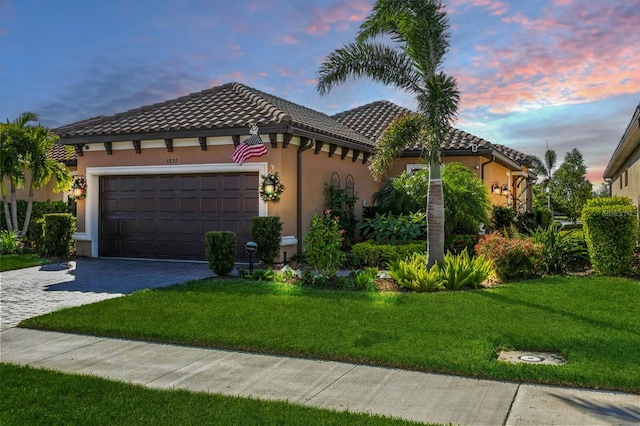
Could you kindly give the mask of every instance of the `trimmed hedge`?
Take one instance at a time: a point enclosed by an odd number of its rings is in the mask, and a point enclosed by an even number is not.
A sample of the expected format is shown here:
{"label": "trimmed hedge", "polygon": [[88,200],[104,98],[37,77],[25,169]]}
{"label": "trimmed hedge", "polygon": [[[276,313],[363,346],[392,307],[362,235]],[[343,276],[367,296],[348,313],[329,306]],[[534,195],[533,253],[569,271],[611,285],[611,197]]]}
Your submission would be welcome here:
{"label": "trimmed hedge", "polygon": [[[45,214],[58,213],[73,213],[73,208],[68,204],[62,201],[34,201],[32,207],[32,212],[30,220],[29,228],[27,232],[27,236],[30,239],[39,238],[32,235],[34,235],[32,226],[37,220],[42,218]],[[17,212],[18,220],[21,231],[23,223],[26,213],[27,205],[27,200],[17,200]],[[6,222],[4,212],[4,208],[0,208],[0,230],[6,229]]]}
{"label": "trimmed hedge", "polygon": [[582,215],[583,228],[591,262],[597,274],[602,275],[630,275],[638,231],[638,223],[636,207],[631,204],[631,200],[626,197],[605,197],[589,200],[583,210]]}
{"label": "trimmed hedge", "polygon": [[224,276],[229,274],[233,270],[236,251],[236,236],[234,232],[223,231],[219,232],[215,231],[205,233],[206,249],[206,257],[211,271],[218,275]]}
{"label": "trimmed hedge", "polygon": [[42,251],[44,255],[57,257],[62,256],[67,256],[73,252],[75,243],[73,236],[76,231],[76,218],[72,215],[67,213],[44,214],[42,224]]}
{"label": "trimmed hedge", "polygon": [[257,248],[256,257],[266,265],[272,264],[275,257],[279,255],[282,230],[282,223],[279,216],[267,216],[263,217],[252,217],[251,234],[252,240],[257,243]]}
{"label": "trimmed hedge", "polygon": [[367,267],[373,267],[386,268],[390,262],[409,257],[414,253],[425,253],[427,249],[426,246],[426,241],[420,241],[403,244],[394,245],[388,244],[379,244],[372,241],[365,241],[354,245],[351,252],[360,264]]}

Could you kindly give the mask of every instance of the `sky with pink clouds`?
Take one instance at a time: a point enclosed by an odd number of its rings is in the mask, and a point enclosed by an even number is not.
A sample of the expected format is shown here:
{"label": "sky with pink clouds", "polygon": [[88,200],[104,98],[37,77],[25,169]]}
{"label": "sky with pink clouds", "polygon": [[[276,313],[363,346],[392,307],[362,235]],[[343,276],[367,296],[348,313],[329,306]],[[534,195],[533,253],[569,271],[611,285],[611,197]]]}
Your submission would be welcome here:
{"label": "sky with pink clouds", "polygon": [[[14,119],[23,111],[37,112],[43,125],[55,127],[98,115],[108,115],[236,81],[331,115],[366,103],[386,99],[414,110],[417,106],[410,95],[365,79],[350,81],[323,97],[315,91],[316,71],[326,54],[352,40],[360,24],[372,9],[373,0],[74,0],[56,1],[34,0],[0,0],[0,120]],[[444,70],[456,77],[462,97],[456,127],[499,144],[542,157],[547,144],[557,152],[560,163],[568,151],[577,147],[584,156],[589,178],[595,185],[602,181],[602,174],[640,101],[640,0],[444,0],[451,25],[451,47]]]}

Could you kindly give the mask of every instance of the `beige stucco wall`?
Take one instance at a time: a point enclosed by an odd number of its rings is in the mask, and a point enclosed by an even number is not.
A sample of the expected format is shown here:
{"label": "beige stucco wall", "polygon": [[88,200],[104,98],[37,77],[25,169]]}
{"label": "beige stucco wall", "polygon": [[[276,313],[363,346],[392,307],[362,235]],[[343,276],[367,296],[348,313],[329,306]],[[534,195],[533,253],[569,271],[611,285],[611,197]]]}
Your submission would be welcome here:
{"label": "beige stucco wall", "polygon": [[[261,202],[260,215],[280,216],[283,226],[283,236],[294,236],[301,240],[308,231],[311,217],[315,213],[321,214],[324,209],[324,184],[330,183],[332,173],[338,173],[343,188],[347,175],[351,174],[354,180],[355,191],[360,199],[356,204],[356,217],[362,217],[362,199],[370,204],[371,196],[380,186],[371,179],[366,164],[362,164],[362,153],[355,162],[351,152],[342,160],[340,147],[332,157],[328,157],[328,146],[316,155],[314,147],[302,152],[302,235],[297,235],[297,165],[300,140],[296,137],[283,149],[282,135],[278,135],[276,148],[272,147],[267,136],[263,135],[268,154],[259,158],[252,158],[240,166],[231,160],[234,147],[231,137],[207,138],[207,151],[202,151],[197,139],[174,139],[172,152],[168,152],[163,140],[141,141],[141,153],[136,154],[130,141],[112,143],[112,155],[108,155],[103,144],[89,144],[78,158],[78,173],[86,175],[88,180],[87,199],[79,201],[77,212],[78,218],[77,251],[80,256],[97,256],[99,197],[99,176],[117,174],[172,174],[244,171],[256,171],[262,174],[277,172],[286,188],[278,204]],[[295,253],[294,248],[288,248],[288,257]]]}
{"label": "beige stucco wall", "polygon": [[626,171],[627,175],[626,176],[624,171],[619,178],[612,182],[612,195],[619,196],[630,197],[634,205],[638,208],[640,200],[640,160],[638,160],[629,167]]}
{"label": "beige stucco wall", "polygon": [[[49,183],[38,190],[34,191],[34,201],[67,201],[69,192],[68,191],[56,192],[53,189],[56,182],[55,177],[52,177]],[[21,188],[17,188],[16,193],[16,198],[22,200],[27,200],[29,195],[29,187],[23,187]],[[9,180],[5,178],[4,183],[7,192],[7,196],[10,196],[10,184]],[[27,171],[25,185],[29,185],[30,179],[30,173]],[[75,173],[75,167],[70,167],[70,172]]]}

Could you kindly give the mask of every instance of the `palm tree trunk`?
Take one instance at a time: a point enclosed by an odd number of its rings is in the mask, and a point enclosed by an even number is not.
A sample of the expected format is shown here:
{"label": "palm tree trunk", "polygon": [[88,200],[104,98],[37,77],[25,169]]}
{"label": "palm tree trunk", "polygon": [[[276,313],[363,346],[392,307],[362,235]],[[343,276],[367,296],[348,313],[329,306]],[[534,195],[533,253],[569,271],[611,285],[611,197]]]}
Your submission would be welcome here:
{"label": "palm tree trunk", "polygon": [[17,215],[17,202],[16,187],[16,183],[12,181],[11,184],[11,217],[12,225],[10,231],[19,230],[19,227]]}
{"label": "palm tree trunk", "polygon": [[430,161],[429,190],[427,200],[427,228],[428,232],[427,237],[428,266],[430,267],[436,263],[443,263],[444,259],[444,204],[443,189],[441,175],[441,166],[437,160]]}
{"label": "palm tree trunk", "polygon": [[26,236],[30,221],[30,219],[32,212],[32,207],[33,203],[34,193],[33,185],[30,185],[30,189],[29,193],[27,206],[22,230],[20,234],[21,238]]}
{"label": "palm tree trunk", "polygon": [[9,204],[9,200],[5,200],[5,191],[2,191],[2,200],[5,218],[6,226],[7,226],[7,230],[11,232],[13,230],[12,228],[12,224],[10,216]]}

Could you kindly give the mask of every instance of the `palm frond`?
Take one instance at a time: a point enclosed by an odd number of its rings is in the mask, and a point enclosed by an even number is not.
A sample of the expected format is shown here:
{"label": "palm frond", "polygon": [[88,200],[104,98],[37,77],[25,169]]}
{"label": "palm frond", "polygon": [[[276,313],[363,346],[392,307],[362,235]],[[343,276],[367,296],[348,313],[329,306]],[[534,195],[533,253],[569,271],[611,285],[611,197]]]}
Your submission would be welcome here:
{"label": "palm frond", "polygon": [[331,53],[320,66],[317,75],[318,80],[316,88],[320,94],[325,95],[334,87],[345,82],[350,77],[356,78],[367,77],[387,85],[392,85],[412,93],[419,93],[421,89],[417,83],[420,79],[414,68],[410,57],[405,54],[386,45],[374,43],[350,43]]}

